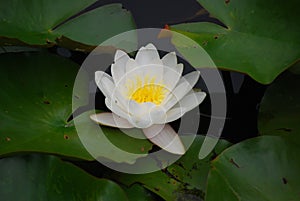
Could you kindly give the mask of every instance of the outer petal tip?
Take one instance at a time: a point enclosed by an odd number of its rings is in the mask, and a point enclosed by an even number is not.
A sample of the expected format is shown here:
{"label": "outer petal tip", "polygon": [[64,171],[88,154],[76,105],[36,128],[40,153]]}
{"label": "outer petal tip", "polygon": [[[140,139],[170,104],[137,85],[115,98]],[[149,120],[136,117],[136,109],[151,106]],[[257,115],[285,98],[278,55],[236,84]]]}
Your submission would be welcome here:
{"label": "outer petal tip", "polygon": [[128,57],[127,53],[123,51],[118,49],[115,54],[114,60],[115,62],[119,59],[125,56],[126,57]]}
{"label": "outer petal tip", "polygon": [[148,44],[144,47],[147,49],[157,50],[155,46],[151,43]]}
{"label": "outer petal tip", "polygon": [[[166,151],[172,153],[172,154],[183,155],[186,151],[184,146],[180,138],[170,125],[166,124],[165,126],[158,134],[154,133],[154,136],[148,139],[152,142]],[[150,136],[149,134],[149,130],[150,132],[152,128],[151,127],[146,129],[148,129],[148,135],[145,136]],[[156,132],[157,128],[153,126],[153,132]]]}
{"label": "outer petal tip", "polygon": [[201,95],[201,100],[199,104],[202,103],[206,96],[207,95],[206,92],[197,92],[201,94],[200,97]]}
{"label": "outer petal tip", "polygon": [[101,71],[96,71],[95,74],[95,81],[98,82],[101,80],[105,72]]}
{"label": "outer petal tip", "polygon": [[179,136],[175,136],[177,137],[174,137],[173,141],[166,147],[164,149],[169,152],[174,154],[181,155],[185,154],[186,151],[184,145],[182,143],[181,138],[180,140]]}
{"label": "outer petal tip", "polygon": [[175,52],[171,52],[167,54],[162,58],[163,64],[169,67],[173,67],[177,65],[177,59],[176,54]]}

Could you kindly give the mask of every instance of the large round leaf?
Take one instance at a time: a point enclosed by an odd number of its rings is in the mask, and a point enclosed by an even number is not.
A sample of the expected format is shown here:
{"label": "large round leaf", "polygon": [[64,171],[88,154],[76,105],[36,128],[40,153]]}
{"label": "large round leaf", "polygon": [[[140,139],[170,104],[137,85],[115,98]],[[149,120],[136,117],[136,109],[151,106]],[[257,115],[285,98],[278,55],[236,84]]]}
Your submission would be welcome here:
{"label": "large round leaf", "polygon": [[218,200],[227,201],[267,201],[300,200],[300,157],[299,159],[300,147],[293,140],[286,138],[275,136],[262,136],[242,142],[230,147],[222,153],[213,161],[208,180],[206,196],[206,201],[214,201]]}
{"label": "large round leaf", "polygon": [[147,174],[143,174],[135,175],[117,173],[113,175],[114,179],[115,179],[124,184],[129,186],[135,183],[140,183],[146,188],[157,194],[166,200],[202,200],[206,189],[207,176],[209,171],[210,164],[210,160],[220,153],[231,144],[226,141],[220,140],[212,153],[202,160],[199,160],[198,155],[200,148],[203,143],[205,137],[200,135],[195,138],[193,143],[185,155],[176,162],[170,166],[163,170]]}
{"label": "large round leaf", "polygon": [[0,55],[0,89],[0,119],[0,135],[1,139],[0,154],[6,154],[21,151],[49,152],[64,155],[88,159],[92,159],[82,146],[73,127],[68,124],[67,121],[71,114],[72,102],[72,88],[76,74],[79,68],[77,64],[54,55],[35,53],[33,54],[4,54]]}
{"label": "large round leaf", "polygon": [[[72,96],[82,103],[86,101],[85,95],[88,88],[83,87],[83,92],[78,91],[73,94],[73,86],[79,66],[73,62],[57,56],[43,53],[0,54],[0,120],[0,155],[4,155],[19,152],[44,152],[84,159],[92,160],[93,158],[82,145],[78,136],[73,122],[66,122],[72,113]],[[77,123],[84,129],[84,138],[89,141],[93,142],[93,146],[97,147],[99,151],[97,157],[102,157],[119,162],[128,162],[128,161],[112,151],[113,146],[105,142],[97,132],[97,125],[89,118],[88,111],[78,117]],[[134,139],[128,136],[116,129],[106,128],[102,128],[107,138],[119,147],[126,151],[137,154],[136,158],[130,158],[131,163],[141,154],[146,154],[153,145],[147,140]],[[89,85],[88,81],[82,84]],[[129,142],[131,146],[127,146]]]}
{"label": "large round leaf", "polygon": [[16,38],[26,43],[33,44],[47,44],[47,42],[53,42],[57,36],[53,34],[51,29],[68,19],[70,17],[82,10],[91,4],[95,2],[95,0],[76,0],[71,2],[66,0],[63,0],[55,2],[47,0],[12,0],[10,1],[0,0],[0,35],[5,37],[12,38]]}
{"label": "large round leaf", "polygon": [[135,28],[135,26],[130,13],[126,10],[122,8],[120,4],[116,4],[106,5],[84,13],[74,18],[73,16],[77,14],[82,10],[96,1],[94,0],[76,0],[72,1],[66,0],[62,0],[54,2],[47,0],[12,0],[10,1],[0,0],[0,36],[5,37],[1,39],[2,43],[19,43],[15,39],[31,45],[53,45],[57,43],[74,48],[88,48],[85,46],[70,42],[70,40],[89,45],[97,46],[105,40],[115,35]]}
{"label": "large round leaf", "polygon": [[[246,73],[259,82],[266,84],[272,82],[277,76],[300,58],[300,25],[298,10],[300,3],[298,0],[285,1],[275,0],[267,0],[263,1],[257,0],[238,1],[230,0],[197,0],[201,5],[209,11],[209,13],[225,24],[226,28],[212,23],[202,22],[176,25],[171,27],[172,30],[185,34],[199,43],[210,55],[218,67],[241,72]],[[197,55],[193,58],[188,58],[189,52],[192,52],[194,47],[180,43],[180,38],[174,37],[173,42],[180,52],[187,57],[189,61],[197,67]]]}
{"label": "large round leaf", "polygon": [[297,137],[297,135],[299,140],[300,132],[300,127],[299,123],[300,119],[300,96],[298,88],[300,84],[300,75],[296,75],[289,72],[286,72],[273,83],[267,90],[262,100],[260,108],[259,119],[258,123],[259,127],[260,134],[265,135],[280,135],[285,134]]}
{"label": "large round leaf", "polygon": [[100,44],[105,40],[110,38],[116,35],[130,30],[136,28],[130,14],[128,10],[122,9],[121,4],[109,4],[111,5],[106,5],[86,13],[58,27],[54,32],[56,34],[62,35],[72,40],[77,41],[84,44],[91,45],[95,46]]}
{"label": "large round leaf", "polygon": [[0,159],[0,196],[1,200],[10,201],[31,201],[36,200],[71,201],[79,201],[83,200],[96,201],[100,200],[107,201],[115,200],[122,201],[128,201],[126,194],[119,185],[109,180],[96,178],[89,175],[77,167],[67,162],[64,162],[53,156],[30,155],[18,157]]}

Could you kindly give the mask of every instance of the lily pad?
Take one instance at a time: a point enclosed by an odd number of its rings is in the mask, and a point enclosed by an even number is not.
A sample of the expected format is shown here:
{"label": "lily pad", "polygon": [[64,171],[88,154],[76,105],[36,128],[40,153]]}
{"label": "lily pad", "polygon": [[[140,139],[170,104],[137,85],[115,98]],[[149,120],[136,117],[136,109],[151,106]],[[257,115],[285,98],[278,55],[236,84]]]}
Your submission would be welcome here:
{"label": "lily pad", "polygon": [[[259,82],[265,84],[271,83],[278,75],[294,63],[300,58],[300,22],[298,19],[298,10],[300,2],[296,0],[292,0],[288,2],[283,1],[271,0],[259,1],[261,0],[242,1],[226,0],[222,1],[218,0],[197,0],[213,16],[224,23],[225,27],[212,23],[202,22],[182,24],[171,26],[171,30],[181,33],[193,39],[205,49],[219,68],[246,73]],[[189,52],[193,52],[193,47],[185,44],[180,43],[180,38],[174,37],[172,41],[178,49],[188,60],[192,64],[197,64],[197,55],[192,58],[188,58]],[[194,67],[202,67],[200,66],[194,65]]]}
{"label": "lily pad", "polygon": [[62,161],[56,157],[52,156],[32,155],[27,155],[23,156],[0,159],[0,194],[1,200],[11,201],[12,200],[24,201],[43,200],[68,201],[88,200],[93,201],[101,200],[106,201],[116,200],[121,201],[128,201],[126,194],[118,184],[106,179],[99,179],[86,173],[77,167],[67,162]]}
{"label": "lily pad", "polygon": [[1,0],[0,15],[0,33],[2,44],[17,44],[21,42],[21,44],[40,45],[52,46],[58,43],[67,46],[75,47],[74,42],[81,43],[78,44],[81,49],[88,48],[80,44],[96,46],[103,42],[105,40],[115,35],[136,28],[130,13],[119,4],[106,5],[83,13],[77,14],[81,11],[96,1],[94,0],[75,0],[71,2],[67,0],[63,0],[55,2],[44,0],[37,1],[33,0],[23,1],[25,0],[13,0],[9,1]]}
{"label": "lily pad", "polygon": [[123,188],[126,193],[129,200],[130,201],[156,201],[155,196],[142,186],[139,184],[135,184],[131,186],[127,188],[128,187],[125,187]]}
{"label": "lily pad", "polygon": [[147,174],[142,174],[136,175],[116,173],[112,176],[119,182],[129,186],[135,183],[140,183],[146,188],[162,197],[163,199],[168,200],[202,200],[206,189],[207,176],[209,171],[210,165],[210,160],[220,153],[226,148],[231,145],[229,142],[222,140],[219,141],[213,152],[204,159],[199,161],[198,154],[199,150],[203,142],[205,137],[200,135],[195,138],[193,143],[185,155],[176,162],[170,166],[163,170]]}
{"label": "lily pad", "polygon": [[[71,61],[58,56],[44,53],[18,53],[16,54],[9,53],[0,55],[0,97],[0,155],[6,155],[18,152],[41,152],[82,159],[91,160],[95,159],[86,151],[79,138],[73,121],[67,122],[72,113],[72,97],[76,96],[79,102],[83,103],[87,100],[81,95],[88,92],[88,88],[83,87],[80,95],[79,91],[73,94],[73,87],[76,75],[80,67]],[[105,144],[106,141],[98,140],[97,126],[89,117],[89,113],[87,111],[75,119],[82,129],[84,129],[84,137],[87,141],[91,141],[95,147],[99,150],[97,157],[103,157],[118,162],[129,162],[116,153],[111,152],[113,146]],[[146,154],[153,145],[147,140],[134,139],[128,136],[116,129],[106,128],[102,128],[109,141],[114,142],[124,150],[133,153],[137,153],[136,158]],[[129,159],[132,164],[134,157]],[[88,85],[90,82],[82,83]]]}
{"label": "lily pad", "polygon": [[300,127],[299,123],[300,117],[300,96],[298,88],[300,84],[300,75],[293,74],[287,71],[272,84],[267,90],[262,100],[259,113],[259,119],[258,123],[260,134],[265,135],[282,135],[298,137],[299,140],[300,132]]}
{"label": "lily pad", "polygon": [[217,158],[212,161],[212,165],[208,179],[206,195],[206,201],[213,201],[217,200],[232,201],[247,200],[265,201],[300,200],[300,159],[298,156],[300,152],[299,144],[294,143],[292,139],[276,136],[260,136],[237,144],[230,147],[220,154]]}

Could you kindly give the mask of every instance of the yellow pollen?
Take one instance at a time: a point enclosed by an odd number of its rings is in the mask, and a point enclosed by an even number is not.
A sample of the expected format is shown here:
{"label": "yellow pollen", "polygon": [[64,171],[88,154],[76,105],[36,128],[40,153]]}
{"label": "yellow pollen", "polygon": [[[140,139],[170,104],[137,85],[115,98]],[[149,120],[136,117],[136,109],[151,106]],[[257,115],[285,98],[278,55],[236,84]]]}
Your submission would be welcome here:
{"label": "yellow pollen", "polygon": [[166,94],[166,90],[164,85],[163,84],[155,83],[155,78],[150,79],[146,76],[144,80],[142,81],[141,77],[136,77],[136,81],[135,83],[131,82],[131,85],[127,84],[128,91],[128,95],[129,99],[133,100],[139,103],[150,102],[151,102],[159,106],[164,99]]}

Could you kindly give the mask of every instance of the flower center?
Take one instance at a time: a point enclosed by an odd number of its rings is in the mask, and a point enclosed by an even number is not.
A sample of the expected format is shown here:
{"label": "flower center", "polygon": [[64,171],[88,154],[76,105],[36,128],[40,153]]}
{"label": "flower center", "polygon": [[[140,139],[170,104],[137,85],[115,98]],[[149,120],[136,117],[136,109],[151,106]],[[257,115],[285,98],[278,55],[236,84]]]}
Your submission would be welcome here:
{"label": "flower center", "polygon": [[137,81],[133,84],[131,81],[131,85],[128,87],[129,91],[128,95],[129,99],[133,100],[139,103],[150,102],[151,102],[159,106],[164,99],[166,94],[166,90],[163,84],[155,83],[155,78],[150,79],[147,77],[143,80],[139,77],[137,77],[136,80]]}

